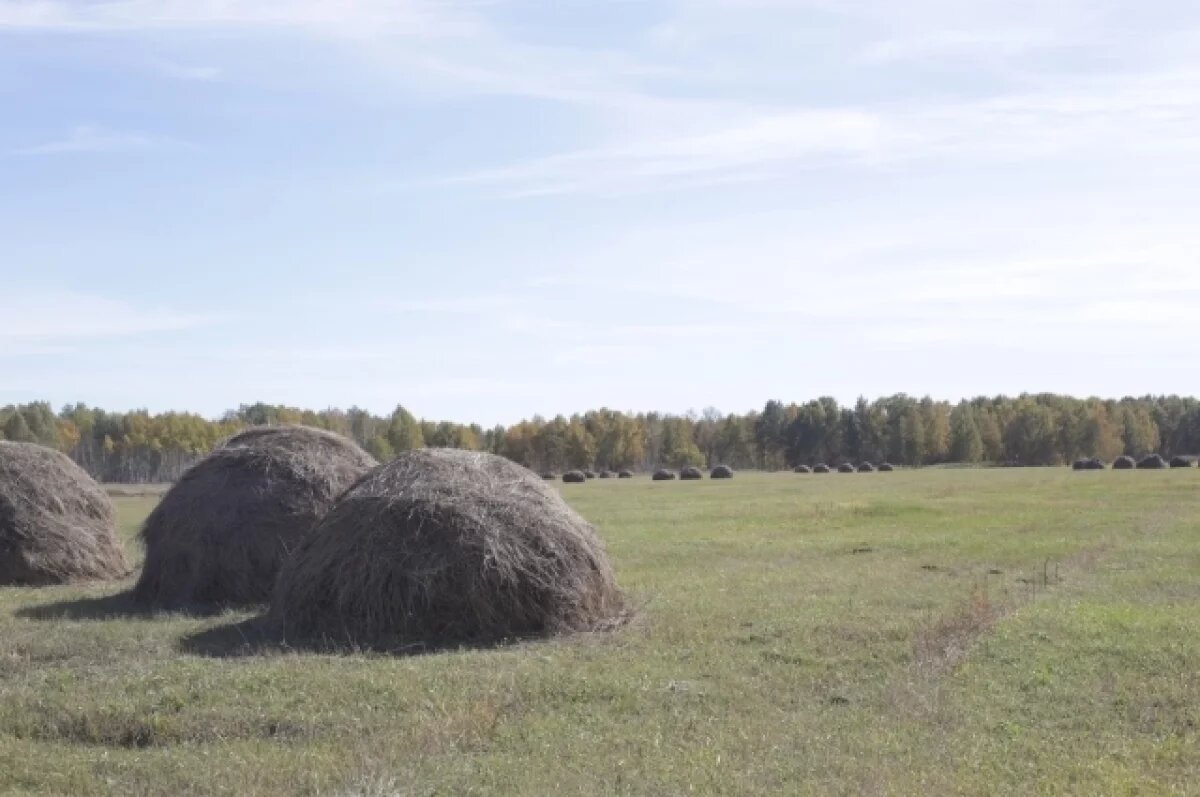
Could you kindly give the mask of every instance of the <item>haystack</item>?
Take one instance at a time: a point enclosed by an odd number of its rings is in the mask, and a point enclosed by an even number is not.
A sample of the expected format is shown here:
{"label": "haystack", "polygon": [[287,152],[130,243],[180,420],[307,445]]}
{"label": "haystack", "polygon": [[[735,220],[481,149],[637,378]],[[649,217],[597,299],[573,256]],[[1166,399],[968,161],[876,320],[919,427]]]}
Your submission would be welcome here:
{"label": "haystack", "polygon": [[1167,463],[1161,455],[1156,453],[1147,456],[1137,463],[1137,469],[1163,469],[1167,468]]}
{"label": "haystack", "polygon": [[837,469],[839,473],[852,473],[856,472],[854,467],[851,463],[845,462],[839,465]]}
{"label": "haystack", "polygon": [[577,470],[572,470],[564,473],[562,479],[564,483],[583,483],[587,480],[584,472]]}
{"label": "haystack", "polygon": [[1115,459],[1112,466],[1113,469],[1133,469],[1137,466],[1135,460],[1131,457],[1123,454]]}
{"label": "haystack", "polygon": [[565,503],[558,493],[517,464],[490,453],[444,449],[408,451],[355,484],[308,535],[282,569],[273,597],[270,619],[287,640],[327,646],[395,650],[498,641],[517,637],[596,629],[611,625],[624,614],[624,597],[617,586],[602,543],[592,527]]}
{"label": "haystack", "polygon": [[733,478],[734,472],[728,465],[718,465],[713,468],[710,474],[710,478],[715,479],[728,479]]}
{"label": "haystack", "polygon": [[885,461],[878,466],[878,470],[881,472],[890,472],[894,471],[894,466],[890,463]]}
{"label": "haystack", "polygon": [[598,478],[603,479],[609,479],[613,478],[615,474],[611,471],[606,469],[602,469],[598,474]]}
{"label": "haystack", "polygon": [[857,471],[861,473],[868,472],[875,472],[876,468],[870,461],[864,461],[857,466]]}
{"label": "haystack", "polygon": [[825,474],[830,473],[830,467],[824,463],[819,463],[814,465],[812,469],[812,473],[817,474]]}
{"label": "haystack", "polygon": [[812,468],[804,464],[796,465],[792,472],[803,474],[808,474],[812,472]]}
{"label": "haystack", "polygon": [[703,474],[701,470],[693,466],[688,466],[681,469],[680,474],[680,480],[700,480],[703,478]]}
{"label": "haystack", "polygon": [[1171,468],[1188,468],[1192,467],[1192,461],[1185,457],[1177,455],[1170,460],[1169,464]]}
{"label": "haystack", "polygon": [[586,479],[595,479],[597,476],[596,472],[589,470],[585,470],[584,475]]}
{"label": "haystack", "polygon": [[673,480],[676,478],[676,474],[670,470],[660,469],[654,472],[652,476],[652,480],[657,481]]}
{"label": "haystack", "polygon": [[140,533],[147,556],[134,596],[141,605],[168,608],[245,605],[266,602],[283,559],[347,488],[378,463],[349,439],[326,431],[298,426],[255,427],[235,435],[186,472],[147,518]]}
{"label": "haystack", "polygon": [[631,471],[627,470],[621,470],[618,474],[618,478],[623,479],[632,479],[634,475]]}
{"label": "haystack", "polygon": [[553,481],[557,480],[557,475],[550,471],[546,471],[540,474],[540,475],[543,480],[549,481]]}
{"label": "haystack", "polygon": [[1105,465],[1103,461],[1095,457],[1075,460],[1072,464],[1073,470],[1083,471],[1084,470],[1101,470],[1105,469]]}
{"label": "haystack", "polygon": [[111,501],[95,481],[64,454],[35,444],[0,441],[0,585],[36,586],[121,578],[130,571],[114,529],[115,512]]}

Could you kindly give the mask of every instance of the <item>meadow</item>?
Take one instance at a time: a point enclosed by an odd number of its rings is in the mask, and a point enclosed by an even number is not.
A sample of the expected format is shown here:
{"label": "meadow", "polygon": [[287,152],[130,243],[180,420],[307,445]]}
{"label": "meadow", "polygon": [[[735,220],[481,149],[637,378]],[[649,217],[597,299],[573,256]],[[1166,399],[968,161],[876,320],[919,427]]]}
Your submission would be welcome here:
{"label": "meadow", "polygon": [[[381,795],[474,794],[1200,794],[1200,474],[1195,470],[1121,472],[1031,468],[918,470],[888,474],[816,475],[741,473],[732,481],[652,482],[646,477],[560,486],[566,499],[598,528],[638,614],[617,632],[422,655],[322,655],[256,648],[246,612],[204,617],[134,614],[118,594],[132,584],[0,590],[0,794],[154,794]],[[130,558],[141,558],[134,533],[158,497],[130,492],[115,498]]]}

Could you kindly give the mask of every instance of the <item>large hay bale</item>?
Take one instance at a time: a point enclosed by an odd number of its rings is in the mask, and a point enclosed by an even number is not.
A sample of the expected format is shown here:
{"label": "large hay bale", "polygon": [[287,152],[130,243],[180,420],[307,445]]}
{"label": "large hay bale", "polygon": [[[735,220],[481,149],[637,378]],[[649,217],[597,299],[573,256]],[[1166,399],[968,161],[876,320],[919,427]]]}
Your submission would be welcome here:
{"label": "large hay bale", "polygon": [[710,478],[715,479],[729,479],[733,478],[734,472],[728,465],[717,465],[712,470],[710,474]]}
{"label": "large hay bale", "polygon": [[1137,463],[1137,469],[1163,469],[1167,468],[1167,463],[1161,455],[1156,453],[1147,456]]}
{"label": "large hay bale", "polygon": [[793,473],[808,474],[812,472],[812,468],[803,464],[801,464],[794,467],[793,469]]}
{"label": "large hay bale", "polygon": [[540,475],[543,480],[550,481],[556,481],[557,477],[555,473],[551,471],[546,471],[540,474]]}
{"label": "large hay bale", "polygon": [[564,473],[562,479],[564,483],[584,483],[587,479],[584,472],[577,470],[572,470]]}
{"label": "large hay bale", "polygon": [[680,480],[701,480],[703,477],[703,473],[699,468],[692,466],[688,466],[681,469],[680,474]]}
{"label": "large hay bale", "polygon": [[672,471],[664,469],[658,469],[653,473],[652,478],[653,481],[660,481],[673,480],[676,478],[676,474]]}
{"label": "large hay bale", "polygon": [[621,470],[618,474],[618,478],[623,479],[632,479],[634,475],[631,471],[627,470]]}
{"label": "large hay bale", "polygon": [[1104,470],[1105,466],[1104,462],[1098,458],[1094,457],[1075,460],[1072,464],[1073,470],[1084,471]]}
{"label": "large hay bale", "polygon": [[147,518],[140,533],[147,559],[133,595],[141,605],[165,608],[248,605],[267,601],[283,559],[350,485],[378,463],[350,440],[331,432],[300,426],[251,427],[229,439],[185,473]]}
{"label": "large hay bale", "polygon": [[611,471],[606,469],[602,469],[598,474],[598,478],[603,479],[609,479],[613,478],[615,474]]}
{"label": "large hay bale", "polygon": [[1183,456],[1177,455],[1170,460],[1169,464],[1171,468],[1188,468],[1192,467],[1192,461]]}
{"label": "large hay bale", "polygon": [[115,510],[109,498],[95,481],[63,453],[41,446],[28,443],[0,441],[0,585],[37,586],[123,578],[130,570],[115,531]]}
{"label": "large hay bale", "polygon": [[893,472],[895,468],[891,463],[885,461],[878,466],[878,470],[881,472]]}
{"label": "large hay bale", "polygon": [[1127,469],[1133,469],[1137,466],[1135,461],[1131,456],[1123,455],[1116,458],[1113,463],[1112,468],[1116,470]]}
{"label": "large hay bale", "polygon": [[586,479],[595,479],[597,476],[596,472],[589,470],[585,470],[584,475]]}
{"label": "large hay bale", "polygon": [[838,473],[852,473],[856,472],[855,467],[851,463],[845,462],[839,465],[837,469]]}
{"label": "large hay bale", "polygon": [[282,569],[272,601],[270,619],[286,640],[341,647],[395,650],[498,641],[516,637],[596,629],[612,624],[624,614],[624,597],[617,586],[602,543],[591,526],[565,503],[559,494],[516,463],[489,453],[444,449],[408,451],[356,483],[306,537]]}
{"label": "large hay bale", "polygon": [[824,463],[819,463],[814,465],[812,469],[812,473],[817,474],[826,474],[830,473],[830,467]]}
{"label": "large hay bale", "polygon": [[875,472],[876,468],[870,461],[864,461],[857,466],[857,471],[861,473],[868,472]]}

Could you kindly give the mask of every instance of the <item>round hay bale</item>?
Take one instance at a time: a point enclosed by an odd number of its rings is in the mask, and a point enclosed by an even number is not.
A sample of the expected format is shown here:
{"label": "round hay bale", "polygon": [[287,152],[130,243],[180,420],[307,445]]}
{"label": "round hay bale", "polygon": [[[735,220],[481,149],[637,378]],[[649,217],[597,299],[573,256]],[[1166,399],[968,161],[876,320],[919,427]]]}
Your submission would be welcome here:
{"label": "round hay bale", "polygon": [[895,470],[894,466],[890,463],[885,461],[878,466],[878,471],[883,472],[892,472]]}
{"label": "round hay bale", "polygon": [[733,478],[734,472],[729,466],[723,465],[718,465],[713,468],[710,474],[710,478],[715,479],[729,479]]}
{"label": "round hay bale", "polygon": [[861,473],[868,472],[875,472],[876,468],[873,464],[868,461],[864,461],[857,466],[857,471]]}
{"label": "round hay bale", "polygon": [[115,531],[115,510],[110,500],[99,485],[66,455],[52,449],[29,443],[0,441],[0,585],[38,586],[123,578],[130,569]]}
{"label": "round hay bale", "polygon": [[794,473],[807,474],[812,473],[812,468],[804,464],[796,465],[793,471]]}
{"label": "round hay bale", "polygon": [[599,472],[598,478],[603,479],[610,479],[614,477],[614,473],[610,470],[604,469]]}
{"label": "round hay bale", "polygon": [[1076,471],[1084,470],[1085,468],[1086,460],[1082,459],[1078,459],[1072,462],[1072,469]]}
{"label": "round hay bale", "polygon": [[837,471],[840,473],[852,473],[856,472],[854,467],[851,463],[845,462],[838,466]]}
{"label": "round hay bale", "polygon": [[133,596],[141,605],[165,608],[248,605],[266,602],[284,558],[345,490],[378,463],[349,439],[333,433],[300,425],[250,428],[228,439],[184,474],[146,519],[140,534],[147,556]]}
{"label": "round hay bale", "polygon": [[355,484],[305,538],[281,571],[272,601],[270,620],[286,639],[339,647],[391,650],[491,642],[520,637],[589,630],[611,626],[624,615],[625,604],[598,534],[557,493],[517,464],[493,454],[449,449],[423,449],[406,452]]}
{"label": "round hay bale", "polygon": [[672,471],[664,469],[659,469],[654,472],[652,476],[652,481],[660,481],[673,480],[676,478],[676,474]]}
{"label": "round hay bale", "polygon": [[825,474],[830,473],[830,467],[824,463],[819,463],[814,465],[812,469],[812,473],[817,474]]}
{"label": "round hay bale", "polygon": [[1135,461],[1131,456],[1123,455],[1116,458],[1113,463],[1112,468],[1117,470],[1126,469],[1133,469],[1137,466]]}
{"label": "round hay bale", "polygon": [[1188,468],[1192,467],[1192,462],[1188,458],[1177,455],[1170,460],[1169,464],[1171,468]]}
{"label": "round hay bale", "polygon": [[700,480],[704,477],[702,471],[692,465],[681,469],[680,474],[680,480]]}
{"label": "round hay bale", "polygon": [[1147,456],[1137,463],[1137,469],[1163,469],[1167,468],[1167,463],[1161,455],[1156,453]]}
{"label": "round hay bale", "polygon": [[589,470],[585,470],[584,475],[586,479],[595,479],[597,476],[596,472]]}
{"label": "round hay bale", "polygon": [[577,470],[572,470],[564,473],[561,480],[565,483],[582,483],[586,482],[587,478],[584,472]]}
{"label": "round hay bale", "polygon": [[1088,471],[1101,470],[1105,469],[1105,465],[1103,461],[1095,457],[1087,458],[1075,460],[1072,464],[1073,470],[1082,471]]}
{"label": "round hay bale", "polygon": [[550,471],[547,471],[540,474],[542,479],[548,481],[553,481],[557,480],[556,474]]}
{"label": "round hay bale", "polygon": [[621,470],[618,474],[618,479],[632,479],[634,475],[631,471],[627,470]]}

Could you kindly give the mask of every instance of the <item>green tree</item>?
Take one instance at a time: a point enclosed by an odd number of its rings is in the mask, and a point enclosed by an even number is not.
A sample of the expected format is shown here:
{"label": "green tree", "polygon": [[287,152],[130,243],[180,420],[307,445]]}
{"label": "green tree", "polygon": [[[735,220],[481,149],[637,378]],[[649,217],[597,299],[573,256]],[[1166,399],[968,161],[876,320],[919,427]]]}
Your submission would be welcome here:
{"label": "green tree", "polygon": [[17,442],[37,442],[37,439],[20,411],[14,411],[4,424],[4,439]]}
{"label": "green tree", "polygon": [[950,457],[952,461],[964,463],[974,463],[982,460],[984,452],[983,441],[973,407],[968,402],[964,401],[955,407],[950,416],[951,439],[950,446]]}
{"label": "green tree", "polygon": [[397,405],[391,416],[386,435],[388,441],[395,453],[421,448],[425,446],[425,440],[421,426],[413,415],[401,405]]}

